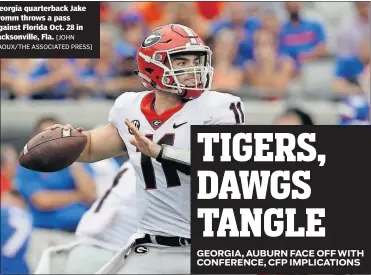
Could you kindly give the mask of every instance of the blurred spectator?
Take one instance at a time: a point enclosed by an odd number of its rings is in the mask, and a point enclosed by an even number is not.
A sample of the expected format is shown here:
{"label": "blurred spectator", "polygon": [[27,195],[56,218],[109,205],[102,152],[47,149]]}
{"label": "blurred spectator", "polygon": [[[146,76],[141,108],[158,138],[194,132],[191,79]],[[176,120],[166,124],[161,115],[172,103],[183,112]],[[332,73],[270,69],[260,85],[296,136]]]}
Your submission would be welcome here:
{"label": "blurred spectator", "polygon": [[48,59],[47,61],[42,63],[39,69],[39,73],[37,78],[31,83],[35,94],[33,96],[34,99],[65,99],[70,91],[71,88],[70,83],[70,79],[73,77],[74,73],[69,67],[68,60],[64,59]]}
{"label": "blurred spectator", "polygon": [[140,80],[134,73],[134,68],[126,65],[131,64],[132,57],[129,57],[122,60],[120,59],[114,49],[114,43],[112,34],[106,25],[101,25],[100,42],[100,59],[94,60],[92,72],[81,77],[79,82],[74,85],[81,90],[79,94],[88,94],[93,98],[99,99],[100,98],[115,98],[125,91],[135,91],[140,87],[142,87]]}
{"label": "blurred spectator", "polygon": [[[118,64],[117,56],[113,44],[113,38],[109,28],[103,25],[100,31],[100,58],[93,61],[92,65],[92,69],[91,73],[85,74],[80,75],[79,82],[75,83],[75,87],[81,89],[74,92],[77,97],[81,96],[85,97],[88,93],[91,98],[105,98],[106,92],[111,91],[108,87],[110,80],[114,79],[118,74],[117,66]],[[113,89],[117,89],[119,88],[113,87],[109,87]]]}
{"label": "blurred spectator", "polygon": [[107,159],[92,163],[89,163],[94,175],[94,182],[96,183],[97,197],[101,197],[108,190],[117,174],[122,163],[118,158],[109,158],[111,159]]}
{"label": "blurred spectator", "polygon": [[6,192],[1,194],[1,205],[7,205],[16,207],[20,209],[23,209],[28,212],[27,210],[27,206],[22,196],[18,190],[16,190],[14,186],[11,186],[9,190]]}
{"label": "blurred spectator", "polygon": [[220,31],[216,38],[217,42],[214,49],[214,69],[215,69],[213,81],[213,89],[222,92],[238,92],[241,87],[243,83],[243,74],[242,70],[238,68],[233,65],[233,61],[236,55],[236,43],[237,39],[233,31],[225,29]]}
{"label": "blurred spectator", "polygon": [[197,9],[195,2],[168,2],[166,6],[166,15],[167,13],[166,24],[174,23],[172,24],[180,24],[188,27],[194,30],[202,39],[206,39],[209,35],[209,26],[208,21],[202,18]]}
{"label": "blurred spectator", "polygon": [[305,62],[311,61],[328,55],[328,52],[326,44],[326,39],[324,27],[321,23],[310,20],[302,17],[301,10],[302,2],[285,2],[286,8],[289,15],[289,20],[282,25],[280,32],[280,49],[281,53],[288,55],[296,61],[297,68],[300,69]]}
{"label": "blurred spectator", "polygon": [[252,2],[247,2],[245,3],[246,7],[246,12],[245,17],[248,17],[253,16],[259,18],[263,18],[261,17],[265,14],[265,10],[264,8],[260,3]]}
{"label": "blurred spectator", "polygon": [[114,49],[114,38],[111,31],[108,27],[102,26],[100,30],[100,58],[95,61],[93,68],[94,74],[101,77],[106,76],[115,76],[117,72],[118,56]]}
{"label": "blurred spectator", "polygon": [[[131,91],[136,91],[143,87],[139,78],[134,72],[137,68],[135,57],[131,55],[121,56],[117,53],[116,55],[114,49],[114,44],[112,35],[106,27],[101,28],[101,58],[96,61],[94,71],[95,76],[94,89],[100,89],[106,98],[113,99],[119,96],[122,92]],[[134,37],[138,39],[141,37],[138,29],[136,35],[132,35],[129,41],[134,42]]]}
{"label": "blurred spectator", "polygon": [[142,88],[142,86],[140,82],[140,79],[136,76],[135,72],[137,69],[136,57],[127,57],[122,60],[118,66],[119,75],[122,77],[125,77],[125,80],[132,83],[132,89],[136,90],[134,89]]}
{"label": "blurred spectator", "polygon": [[[98,198],[103,196],[106,191],[111,187],[113,181],[119,171],[121,166],[124,163],[118,158],[109,158],[111,159],[107,159],[92,163],[88,163],[88,164],[91,168],[93,172],[94,177],[94,181],[96,184],[97,196]],[[97,125],[96,128],[97,129],[103,126]]]}
{"label": "blurred spectator", "polygon": [[275,13],[271,11],[266,11],[262,16],[262,29],[266,30],[278,37],[279,34],[280,22],[276,14],[277,13]]}
{"label": "blurred spectator", "polygon": [[367,98],[370,106],[370,101],[371,100],[370,95],[371,86],[370,81],[370,64],[368,64],[364,71],[361,75],[359,79],[362,89],[363,92]]}
{"label": "blurred spectator", "polygon": [[135,11],[139,12],[143,17],[149,29],[152,30],[162,25],[166,24],[167,21],[166,6],[169,2],[159,2],[155,1],[157,2],[134,2],[133,5],[132,9]]}
{"label": "blurred spectator", "polygon": [[73,59],[69,60],[69,62],[72,67],[73,65],[73,69],[75,73],[75,76],[80,77],[90,76],[93,75],[93,68],[94,60],[92,59]]}
{"label": "blurred spectator", "polygon": [[91,98],[91,93],[92,86],[90,90],[85,84],[85,80],[90,79],[94,77],[94,59],[70,59],[68,63],[69,70],[70,70],[74,73],[69,80],[69,83],[71,86],[67,96],[70,99],[84,99]]}
{"label": "blurred spectator", "polygon": [[224,11],[226,3],[226,2],[205,1],[204,1],[195,2],[198,11],[202,18],[206,20],[215,20],[219,18]]}
{"label": "blurred spectator", "polygon": [[0,66],[1,64],[0,71],[0,80],[1,78],[0,85],[1,95],[1,99],[9,99],[13,98],[13,95],[11,91],[12,79],[8,69],[9,67],[10,60],[8,59],[0,59]]}
{"label": "blurred spectator", "polygon": [[274,10],[274,13],[278,13],[282,14],[282,2],[276,1],[278,2],[247,2],[246,1],[247,11],[246,17],[251,16],[255,16],[260,18],[261,19],[268,13],[272,13]]}
{"label": "blurred spectator", "polygon": [[11,77],[11,83],[10,88],[14,96],[21,99],[65,99],[69,87],[68,82],[73,73],[67,65],[67,61],[63,59],[50,59],[39,61],[32,59],[13,59],[9,64],[7,69],[10,77]]}
{"label": "blurred spectator", "polygon": [[17,154],[14,148],[10,145],[1,145],[1,230],[1,257],[0,274],[29,274],[29,269],[25,257],[29,243],[29,238],[32,227],[32,217],[26,212],[24,203],[18,191],[14,190],[13,181],[17,164]]}
{"label": "blurred spectator", "polygon": [[361,95],[355,95],[346,98],[340,103],[339,108],[339,125],[370,125],[370,106],[365,96]]}
{"label": "blurred spectator", "polygon": [[14,178],[18,161],[18,158],[17,153],[14,147],[10,145],[6,144],[2,144],[4,145],[1,145],[1,169],[0,173],[1,179],[1,190],[2,194],[7,191],[11,189],[12,189],[13,183]]}
{"label": "blurred spectator", "polygon": [[30,59],[10,59],[5,64],[4,72],[2,72],[2,76],[4,75],[5,82],[7,87],[11,93],[11,98],[29,98],[31,93],[30,79],[36,77],[38,69],[38,64],[34,60]]}
{"label": "blurred spectator", "polygon": [[304,111],[298,108],[291,108],[287,110],[284,113],[279,116],[275,124],[278,125],[314,125],[314,122],[310,115]]}
{"label": "blurred spectator", "polygon": [[[82,216],[89,208],[91,204],[96,198],[95,184],[91,177],[91,171],[87,169],[89,166],[79,163],[74,163],[69,167],[60,171],[52,173],[43,173],[29,170],[19,165],[16,178],[16,184],[32,214],[35,228],[58,229],[68,231],[74,231],[76,228]],[[59,122],[56,118],[50,117],[43,117],[38,121],[34,130],[34,135],[41,133],[43,129]]]}
{"label": "blurred spectator", "polygon": [[17,207],[9,205],[4,205],[2,201],[1,210],[1,255],[0,274],[30,274],[30,271],[26,261],[26,254],[28,251],[29,241],[32,229],[32,219],[28,213]]}
{"label": "blurred spectator", "polygon": [[108,2],[100,2],[100,21],[103,22],[108,22],[112,21],[112,17],[113,13],[111,6],[112,5]]}
{"label": "blurred spectator", "polygon": [[363,73],[365,69],[370,63],[370,38],[366,37],[358,51],[358,55],[356,56],[340,57],[336,62],[335,75],[335,79],[333,83],[333,89],[336,93],[341,94],[346,94],[363,93],[360,84],[360,78]]}
{"label": "blurred spectator", "polygon": [[[339,94],[358,94],[364,92],[369,93],[369,87],[368,89],[364,87],[367,77],[362,76],[367,73],[367,66],[369,66],[370,60],[370,10],[369,2],[354,2],[356,13],[353,17],[344,20],[340,28],[337,40],[337,55],[335,75],[335,79],[333,83],[333,90]],[[361,86],[363,83],[363,90]]]}
{"label": "blurred spectator", "polygon": [[139,12],[143,17],[150,31],[160,26],[171,23],[179,23],[195,29],[204,39],[208,32],[207,22],[209,18],[219,15],[225,3],[221,2],[216,3],[212,2],[204,2],[200,3],[192,2],[137,2],[132,6],[133,11]]}
{"label": "blurred spectator", "polygon": [[[219,32],[224,29],[230,29],[234,31],[237,38],[236,44],[237,48],[237,55],[234,63],[238,66],[242,67],[245,61],[251,59],[253,56],[253,35],[260,27],[260,20],[255,17],[246,16],[247,12],[247,8],[246,3],[242,2],[228,2],[226,8],[226,13],[228,17],[214,23],[211,27],[211,35],[215,36]],[[218,41],[214,41],[214,43],[218,43]]]}
{"label": "blurred spectator", "polygon": [[267,30],[262,29],[255,34],[254,41],[254,59],[246,62],[246,81],[250,86],[264,90],[269,94],[273,93],[276,96],[280,97],[286,92],[294,75],[295,67],[294,62],[288,57],[278,55],[276,38],[272,33]]}
{"label": "blurred spectator", "polygon": [[350,18],[345,18],[340,26],[338,33],[336,54],[339,58],[346,57],[353,57],[358,55],[359,49],[365,38],[370,36],[370,2],[354,2],[353,4],[355,8],[356,14]]}
{"label": "blurred spectator", "polygon": [[120,40],[116,45],[116,49],[120,58],[132,57],[136,57],[136,51],[147,34],[148,30],[147,29],[143,18],[141,14],[137,12],[124,12],[119,15],[118,22],[118,26],[120,30],[120,36],[121,34]]}
{"label": "blurred spectator", "polygon": [[226,6],[226,13],[228,17],[214,23],[211,27],[211,33],[214,35],[220,31],[227,28],[235,31],[237,35],[239,41],[243,40],[250,36],[257,30],[260,28],[260,22],[258,18],[254,17],[246,17],[247,12],[247,8],[246,3],[242,2],[228,2]]}
{"label": "blurred spectator", "polygon": [[5,204],[14,206],[20,208],[26,208],[25,203],[19,193],[15,188],[14,183],[14,178],[15,178],[18,161],[18,157],[17,153],[15,149],[12,145],[8,144],[2,144],[1,147],[1,173],[0,171],[1,179],[1,204]]}

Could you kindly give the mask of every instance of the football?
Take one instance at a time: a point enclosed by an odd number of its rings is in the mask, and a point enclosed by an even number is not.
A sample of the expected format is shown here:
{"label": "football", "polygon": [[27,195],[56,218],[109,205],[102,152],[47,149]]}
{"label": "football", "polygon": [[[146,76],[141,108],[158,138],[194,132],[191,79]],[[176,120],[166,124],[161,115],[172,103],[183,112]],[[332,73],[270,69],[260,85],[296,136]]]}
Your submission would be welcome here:
{"label": "football", "polygon": [[85,147],[87,142],[87,137],[76,130],[71,129],[66,131],[62,128],[58,128],[56,129],[43,131],[28,141],[20,155],[19,160],[20,164],[24,167],[31,170],[41,172],[55,172],[66,168],[78,159]]}

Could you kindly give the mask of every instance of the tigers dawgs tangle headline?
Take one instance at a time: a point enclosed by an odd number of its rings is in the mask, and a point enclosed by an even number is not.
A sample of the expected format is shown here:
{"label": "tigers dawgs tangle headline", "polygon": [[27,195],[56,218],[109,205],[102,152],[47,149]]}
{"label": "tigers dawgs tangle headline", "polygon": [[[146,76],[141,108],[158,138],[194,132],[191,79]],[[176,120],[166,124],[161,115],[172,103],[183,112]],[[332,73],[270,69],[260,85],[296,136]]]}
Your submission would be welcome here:
{"label": "tigers dawgs tangle headline", "polygon": [[[197,218],[204,220],[203,237],[227,237],[227,230],[229,237],[260,237],[264,236],[273,237],[325,237],[325,227],[321,226],[325,213],[325,208],[308,208],[299,211],[295,208],[270,208],[256,207],[256,201],[255,208],[240,208],[237,215],[235,208],[197,208]],[[237,171],[234,169],[216,172],[204,169],[197,171],[198,187],[197,200],[211,200],[216,199],[223,200],[262,200],[267,199],[268,191],[274,200],[305,200],[311,197],[311,188],[308,182],[311,178],[311,171],[300,169],[296,171],[277,169],[241,170]],[[231,162],[233,157],[236,162],[311,162],[317,159],[320,167],[325,164],[325,155],[318,155],[314,145],[317,136],[313,133],[303,133],[297,136],[289,133],[237,133],[231,139],[232,133],[198,133],[197,141],[204,144],[204,151],[203,162],[214,162],[213,147],[214,143],[222,143],[221,162]],[[295,214],[306,215],[305,226],[298,226]],[[213,231],[213,221],[218,223],[216,232]],[[274,142],[275,148],[273,153],[271,146]],[[239,213],[240,217],[236,218]]]}

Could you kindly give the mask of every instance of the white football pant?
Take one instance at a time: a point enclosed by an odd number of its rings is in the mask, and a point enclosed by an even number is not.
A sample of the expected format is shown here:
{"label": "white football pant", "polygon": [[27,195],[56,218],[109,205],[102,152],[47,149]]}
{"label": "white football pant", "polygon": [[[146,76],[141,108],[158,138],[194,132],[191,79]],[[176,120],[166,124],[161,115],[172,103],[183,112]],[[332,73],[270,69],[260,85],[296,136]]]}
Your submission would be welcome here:
{"label": "white football pant", "polygon": [[108,244],[93,240],[78,240],[74,242],[66,245],[61,245],[48,248],[43,254],[37,267],[34,274],[92,274],[96,272],[110,260],[117,253],[117,249],[112,248]]}
{"label": "white football pant", "polygon": [[[106,264],[97,272],[94,274],[190,274],[191,250],[191,246],[174,247],[170,247],[153,244],[143,244],[139,245],[129,245],[123,248]],[[132,244],[133,240],[129,243]]]}

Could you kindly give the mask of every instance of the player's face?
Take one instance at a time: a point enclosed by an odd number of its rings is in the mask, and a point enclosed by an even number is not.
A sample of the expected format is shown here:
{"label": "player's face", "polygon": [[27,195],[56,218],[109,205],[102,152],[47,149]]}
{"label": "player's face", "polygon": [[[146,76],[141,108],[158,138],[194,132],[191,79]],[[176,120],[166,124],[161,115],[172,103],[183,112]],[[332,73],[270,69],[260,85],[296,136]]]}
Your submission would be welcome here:
{"label": "player's face", "polygon": [[197,84],[195,82],[200,83],[200,77],[201,79],[200,73],[195,74],[195,73],[194,69],[186,69],[192,67],[197,67],[203,65],[202,62],[202,57],[199,55],[181,55],[173,58],[171,60],[173,68],[176,71],[179,82],[184,85],[193,87]]}

